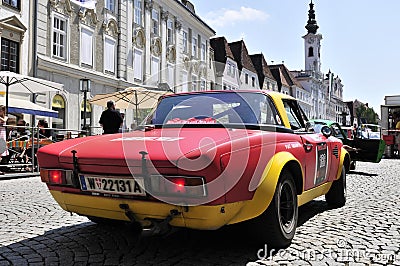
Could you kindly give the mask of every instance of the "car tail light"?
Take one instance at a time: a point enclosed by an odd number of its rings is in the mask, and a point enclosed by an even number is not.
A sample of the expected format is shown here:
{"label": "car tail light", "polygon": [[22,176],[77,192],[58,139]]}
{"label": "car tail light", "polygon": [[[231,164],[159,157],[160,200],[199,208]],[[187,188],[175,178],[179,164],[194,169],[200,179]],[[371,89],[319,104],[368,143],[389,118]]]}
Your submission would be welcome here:
{"label": "car tail light", "polygon": [[151,187],[152,193],[160,195],[182,196],[185,197],[205,197],[207,194],[205,183],[203,177],[192,177],[176,176],[172,176],[152,175],[151,178]]}
{"label": "car tail light", "polygon": [[72,171],[71,170],[53,169],[41,169],[40,172],[41,180],[46,183],[48,183],[54,185],[73,185],[72,175]]}
{"label": "car tail light", "polygon": [[49,170],[49,183],[59,184],[63,184],[63,171],[59,170]]}

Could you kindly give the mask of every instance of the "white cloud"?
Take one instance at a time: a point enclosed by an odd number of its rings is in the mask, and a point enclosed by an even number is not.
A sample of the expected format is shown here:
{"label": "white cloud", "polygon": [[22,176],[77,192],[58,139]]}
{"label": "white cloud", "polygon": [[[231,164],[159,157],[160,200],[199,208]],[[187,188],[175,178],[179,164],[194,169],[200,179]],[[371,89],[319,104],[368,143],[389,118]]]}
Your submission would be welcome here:
{"label": "white cloud", "polygon": [[226,9],[222,9],[217,11],[209,12],[206,16],[205,21],[212,26],[217,27],[233,26],[238,23],[245,22],[265,21],[268,19],[269,15],[263,11],[247,7],[240,7],[240,9],[238,10]]}

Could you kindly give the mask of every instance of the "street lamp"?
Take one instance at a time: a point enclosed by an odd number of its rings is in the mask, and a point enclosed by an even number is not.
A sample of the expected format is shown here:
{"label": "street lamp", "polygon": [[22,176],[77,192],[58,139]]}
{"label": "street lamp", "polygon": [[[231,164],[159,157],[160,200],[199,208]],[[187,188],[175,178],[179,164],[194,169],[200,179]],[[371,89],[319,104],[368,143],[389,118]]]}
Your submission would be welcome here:
{"label": "street lamp", "polygon": [[84,100],[83,105],[84,103],[83,122],[83,129],[86,130],[86,121],[87,103],[87,92],[90,92],[91,88],[91,83],[89,79],[80,79],[80,91],[84,93]]}

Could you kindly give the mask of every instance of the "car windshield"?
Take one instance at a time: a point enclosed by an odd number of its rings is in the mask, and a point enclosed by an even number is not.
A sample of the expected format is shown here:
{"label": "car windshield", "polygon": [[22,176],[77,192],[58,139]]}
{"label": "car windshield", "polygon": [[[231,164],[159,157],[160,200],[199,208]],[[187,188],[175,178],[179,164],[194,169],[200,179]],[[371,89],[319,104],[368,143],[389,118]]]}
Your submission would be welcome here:
{"label": "car windshield", "polygon": [[381,137],[381,127],[377,125],[371,124],[361,124],[357,129],[357,136],[358,138],[367,139],[380,139]]}
{"label": "car windshield", "polygon": [[151,115],[147,119],[146,123],[158,125],[167,124],[257,124],[280,125],[281,121],[274,106],[268,96],[261,93],[239,92],[234,92],[216,92],[204,93],[182,94],[170,96],[163,98]]}

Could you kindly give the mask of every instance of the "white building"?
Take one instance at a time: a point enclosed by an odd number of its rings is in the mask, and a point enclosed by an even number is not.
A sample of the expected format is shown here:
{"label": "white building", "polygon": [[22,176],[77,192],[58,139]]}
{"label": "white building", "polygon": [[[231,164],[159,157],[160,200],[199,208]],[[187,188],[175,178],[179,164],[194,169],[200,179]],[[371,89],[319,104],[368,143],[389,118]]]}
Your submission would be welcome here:
{"label": "white building", "polygon": [[[311,1],[309,5],[308,19],[306,27],[308,33],[302,38],[304,39],[305,63],[305,70],[297,71],[292,71],[292,73],[301,84],[307,93],[306,100],[311,106],[309,118],[325,119],[342,122],[344,113],[346,113],[346,106],[343,102],[343,85],[339,77],[334,77],[330,71],[327,76],[324,80],[324,75],[321,70],[321,45],[322,35],[317,33],[318,27],[315,17],[314,5]],[[295,97],[302,96],[301,91],[298,96],[296,93]]]}
{"label": "white building", "polygon": [[229,43],[230,50],[231,50],[238,67],[239,71],[240,79],[240,89],[249,90],[260,89],[257,72],[252,62],[251,58],[249,54],[246,46],[243,40],[240,41]]}
{"label": "white building", "polygon": [[227,41],[225,37],[218,37],[210,39],[210,43],[213,50],[214,58],[215,80],[215,85],[213,89],[222,90],[238,90],[240,87],[240,75],[238,65],[234,57]]}
{"label": "white building", "polygon": [[[85,124],[95,128],[99,126],[98,119],[104,107],[87,104],[86,122],[82,120],[85,94],[80,91],[79,79],[89,79],[91,83],[91,91],[86,94],[87,100],[97,94],[114,92],[132,86],[143,85],[165,88],[167,83],[172,90],[181,91],[208,89],[213,81],[212,67],[207,63],[210,58],[209,38],[216,33],[196,15],[192,4],[188,1],[168,0],[136,0],[132,1],[112,0],[98,0],[94,8],[85,8],[69,0],[38,0],[37,13],[37,39],[36,43],[38,76],[53,81],[64,84],[65,91],[56,95],[47,95],[47,99],[41,99],[52,103],[52,107],[59,112],[59,119],[53,119],[52,127],[79,129]],[[126,121],[129,126],[133,121],[133,110],[123,110],[126,114]],[[102,132],[98,127],[96,133]]]}

